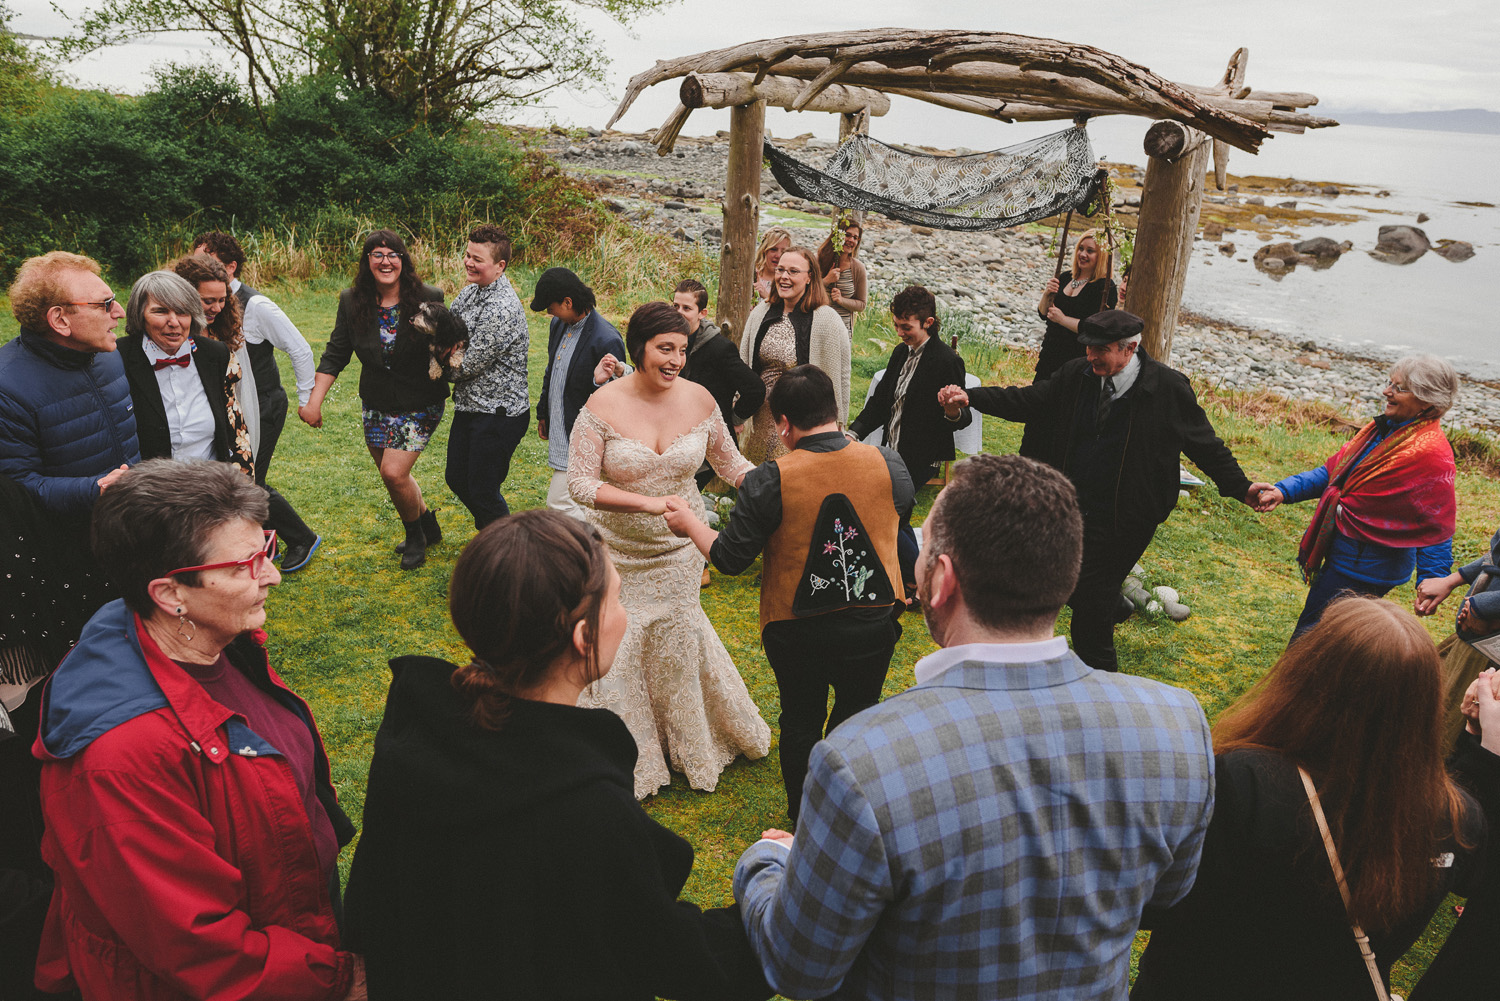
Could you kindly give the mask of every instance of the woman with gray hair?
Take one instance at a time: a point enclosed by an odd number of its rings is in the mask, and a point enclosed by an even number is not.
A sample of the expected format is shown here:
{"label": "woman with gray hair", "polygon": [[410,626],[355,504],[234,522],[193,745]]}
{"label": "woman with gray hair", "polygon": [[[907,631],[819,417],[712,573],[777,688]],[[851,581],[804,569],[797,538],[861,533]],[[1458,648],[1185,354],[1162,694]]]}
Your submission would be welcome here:
{"label": "woman with gray hair", "polygon": [[1320,498],[1299,550],[1298,561],[1311,588],[1292,638],[1296,638],[1319,621],[1325,607],[1339,594],[1351,592],[1382,596],[1416,574],[1419,581],[1448,576],[1452,562],[1452,539],[1456,525],[1455,464],[1452,450],[1439,421],[1455,401],[1459,376],[1448,362],[1432,355],[1412,355],[1395,363],[1384,391],[1385,409],[1319,468],[1288,477],[1261,493],[1256,509],[1265,513],[1284,503]]}
{"label": "woman with gray hair", "polygon": [[226,464],[152,459],[129,470],[101,496],[93,512],[94,555],[122,596],[95,614],[45,690],[36,755],[42,760],[43,854],[57,878],[38,963],[37,985],[48,992],[75,988],[92,1001],[270,997],[324,1001],[365,996],[362,959],[339,948],[337,853],[354,835],[330,782],[329,765],[309,707],[280,681],[264,650],[267,594],[281,578],[271,560],[276,536],[261,527],[269,506],[264,490]]}
{"label": "woman with gray hair", "polygon": [[233,403],[225,388],[231,350],[203,332],[206,324],[199,293],[191,283],[171,271],[161,270],[143,275],[133,286],[126,309],[127,334],[119,348],[130,388],[142,458],[206,459],[231,461],[233,442],[230,414]]}

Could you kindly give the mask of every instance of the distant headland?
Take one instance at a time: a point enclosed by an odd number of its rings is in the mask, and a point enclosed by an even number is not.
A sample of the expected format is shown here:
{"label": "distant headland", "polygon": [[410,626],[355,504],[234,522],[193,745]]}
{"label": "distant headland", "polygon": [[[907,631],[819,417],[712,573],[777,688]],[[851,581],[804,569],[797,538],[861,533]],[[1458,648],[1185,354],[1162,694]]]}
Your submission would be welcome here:
{"label": "distant headland", "polygon": [[1343,124],[1393,128],[1486,134],[1500,134],[1500,112],[1476,108],[1397,113],[1357,112],[1332,111],[1319,108],[1320,112],[1335,118]]}

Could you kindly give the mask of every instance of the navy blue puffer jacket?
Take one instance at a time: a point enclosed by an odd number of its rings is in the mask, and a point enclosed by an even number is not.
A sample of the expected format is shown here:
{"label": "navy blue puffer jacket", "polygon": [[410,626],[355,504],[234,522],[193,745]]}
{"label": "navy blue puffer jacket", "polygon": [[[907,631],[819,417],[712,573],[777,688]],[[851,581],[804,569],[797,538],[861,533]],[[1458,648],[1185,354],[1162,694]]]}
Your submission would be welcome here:
{"label": "navy blue puffer jacket", "polygon": [[121,465],[140,462],[135,420],[124,367],[117,352],[81,352],[62,347],[23,327],[18,337],[0,347],[0,474],[15,480],[36,495],[45,508],[62,513],[89,512],[98,494],[97,479]]}

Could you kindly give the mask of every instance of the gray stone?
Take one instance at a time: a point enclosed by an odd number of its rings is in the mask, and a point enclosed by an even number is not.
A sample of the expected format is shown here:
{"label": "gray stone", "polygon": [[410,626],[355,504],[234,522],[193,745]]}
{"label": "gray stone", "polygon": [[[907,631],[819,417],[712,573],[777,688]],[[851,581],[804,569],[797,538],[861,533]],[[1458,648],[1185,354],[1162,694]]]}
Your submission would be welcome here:
{"label": "gray stone", "polygon": [[1264,206],[1266,203],[1264,199],[1260,196],[1250,196],[1245,199],[1245,204],[1255,206]]}
{"label": "gray stone", "polygon": [[1458,262],[1468,260],[1476,254],[1472,244],[1464,241],[1440,241],[1440,245],[1433,251],[1451,262]]}
{"label": "gray stone", "polygon": [[671,200],[664,203],[664,208],[671,210],[677,210],[686,209],[688,206],[683,202],[679,200]]}
{"label": "gray stone", "polygon": [[1431,218],[1424,212],[1420,212],[1415,220],[1419,224],[1426,223]]}
{"label": "gray stone", "polygon": [[1279,202],[1276,207],[1291,210],[1295,210],[1298,204],[1295,200]]}
{"label": "gray stone", "polygon": [[1189,618],[1191,614],[1191,609],[1187,606],[1178,602],[1164,602],[1163,605],[1165,612],[1170,619],[1175,622],[1182,622]]}
{"label": "gray stone", "polygon": [[1205,239],[1213,240],[1218,239],[1222,236],[1225,231],[1225,226],[1217,221],[1211,220],[1203,224],[1203,235]]}
{"label": "gray stone", "polygon": [[1300,254],[1308,254],[1318,257],[1337,257],[1342,253],[1344,248],[1339,244],[1326,237],[1317,237],[1296,243],[1294,249]]}
{"label": "gray stone", "polygon": [[1341,193],[1339,188],[1333,185],[1324,185],[1320,190],[1320,194],[1326,197],[1338,197]]}
{"label": "gray stone", "polygon": [[621,203],[613,199],[606,199],[604,203],[606,208],[611,212],[620,213],[625,210],[625,206]]}
{"label": "gray stone", "polygon": [[1226,242],[1219,245],[1218,249],[1220,253],[1226,256],[1233,256],[1236,251],[1235,243],[1230,242]]}
{"label": "gray stone", "polygon": [[722,228],[717,226],[711,226],[703,230],[701,234],[701,239],[705,241],[722,241],[723,235]]}
{"label": "gray stone", "polygon": [[1268,217],[1263,214],[1258,214],[1251,219],[1251,224],[1258,227],[1262,226],[1266,226],[1270,224]]}
{"label": "gray stone", "polygon": [[1401,225],[1388,225],[1379,227],[1377,245],[1371,255],[1387,263],[1408,264],[1422,256],[1432,246],[1424,231],[1417,227]]}
{"label": "gray stone", "polygon": [[1268,271],[1282,271],[1286,269],[1286,264],[1281,258],[1267,258],[1260,262],[1259,266]]}

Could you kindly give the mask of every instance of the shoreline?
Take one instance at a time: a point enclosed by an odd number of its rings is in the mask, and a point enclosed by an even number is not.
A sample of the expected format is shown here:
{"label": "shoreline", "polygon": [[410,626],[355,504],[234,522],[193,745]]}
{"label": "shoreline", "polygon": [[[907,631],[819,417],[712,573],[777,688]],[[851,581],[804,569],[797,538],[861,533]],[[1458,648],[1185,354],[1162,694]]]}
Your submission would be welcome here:
{"label": "shoreline", "polygon": [[[949,328],[998,345],[1035,351],[1045,326],[1034,307],[1056,261],[1053,229],[1039,224],[987,233],[960,233],[909,226],[871,214],[861,257],[868,272],[871,300],[887,300],[906,284],[921,283],[933,291]],[[727,135],[679,138],[674,154],[659,158],[647,135],[610,132],[602,135],[525,129],[566,172],[590,183],[609,209],[630,223],[715,252],[722,237],[721,215]],[[1191,376],[1243,392],[1271,392],[1292,401],[1322,401],[1361,423],[1378,410],[1391,359],[1294,338],[1214,318],[1183,307],[1169,362]],[[783,225],[801,241],[817,245],[832,225],[827,207],[785,194],[767,172],[762,179],[761,226]],[[1444,419],[1446,425],[1500,437],[1500,381],[1464,377],[1459,401]],[[1287,225],[1330,216],[1326,207],[1272,208],[1262,229],[1282,240]],[[1238,192],[1206,193],[1202,220],[1266,210],[1261,206],[1224,203]],[[1120,215],[1129,216],[1139,192],[1129,164],[1113,164]],[[1246,197],[1283,193],[1292,180],[1235,176]],[[776,141],[778,146],[818,153],[832,150],[836,144],[806,135]],[[1314,182],[1352,194],[1364,186]]]}

